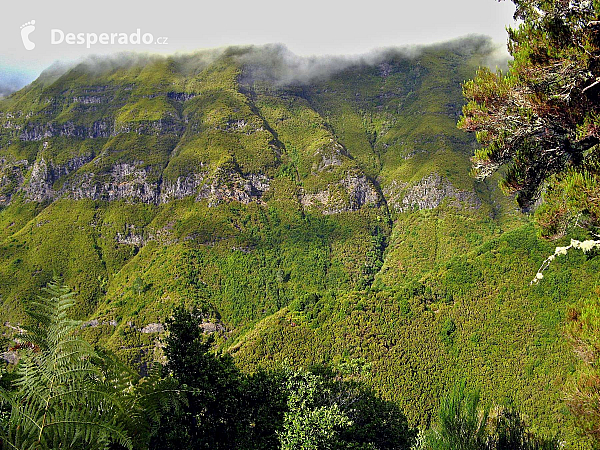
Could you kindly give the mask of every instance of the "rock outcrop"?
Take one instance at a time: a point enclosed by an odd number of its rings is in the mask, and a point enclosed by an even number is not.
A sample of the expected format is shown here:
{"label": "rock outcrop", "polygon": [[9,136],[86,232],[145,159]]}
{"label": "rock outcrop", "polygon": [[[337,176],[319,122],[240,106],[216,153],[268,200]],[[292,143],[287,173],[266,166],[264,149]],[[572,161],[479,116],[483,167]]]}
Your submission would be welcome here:
{"label": "rock outcrop", "polygon": [[[62,165],[57,165],[42,158],[34,163],[30,171],[29,178],[25,176],[28,166],[27,160],[9,163],[4,159],[0,160],[0,206],[9,204],[14,193],[18,191],[23,192],[25,200],[38,202],[51,201],[61,198],[102,200],[107,201],[123,200],[134,202],[158,204],[194,195],[197,201],[207,199],[210,206],[233,200],[246,204],[254,201],[261,202],[262,195],[270,188],[270,179],[264,174],[241,174],[238,170],[219,168],[210,178],[207,171],[181,176],[174,180],[162,180],[159,168],[146,165],[143,161],[125,162],[116,163],[107,170],[96,172],[86,171],[72,174],[93,159],[92,154],[74,158]],[[58,188],[56,184],[60,179],[64,181]]]}
{"label": "rock outcrop", "polygon": [[0,207],[8,205],[12,198],[18,187],[22,185],[24,181],[25,174],[29,166],[28,161],[24,160],[10,161],[5,158],[0,158]]}
{"label": "rock outcrop", "polygon": [[338,182],[331,184],[326,189],[318,191],[314,193],[306,193],[302,192],[300,196],[300,203],[305,207],[316,207],[321,210],[323,214],[333,214],[351,211],[355,211],[366,205],[378,206],[380,203],[380,197],[374,184],[363,174],[359,172],[351,172]]}
{"label": "rock outcrop", "polygon": [[83,173],[75,177],[66,184],[63,190],[65,196],[75,199],[86,199],[112,201],[124,199],[132,202],[157,203],[159,196],[159,181],[156,176],[150,177],[151,168],[145,166],[142,160],[130,163],[118,163],[112,166],[108,173]]}
{"label": "rock outcrop", "polygon": [[331,139],[332,144],[329,148],[319,149],[315,152],[315,156],[319,158],[318,162],[314,163],[312,168],[312,172],[315,173],[334,168],[342,165],[344,160],[349,158],[348,154],[341,144],[333,141],[333,139]]}
{"label": "rock outcrop", "polygon": [[61,125],[57,125],[53,123],[26,123],[18,137],[22,141],[26,142],[33,141],[39,141],[43,139],[55,137],[86,138],[107,138],[116,135],[114,129],[114,124],[107,120],[100,120],[94,122],[88,126],[77,125],[70,121]]}
{"label": "rock outcrop", "polygon": [[383,191],[389,207],[398,212],[403,212],[415,209],[433,209],[439,206],[448,198],[450,205],[459,208],[467,208],[476,209],[481,206],[481,202],[474,192],[462,190],[455,188],[450,181],[436,173],[432,173],[416,183],[411,185],[395,180],[387,187]]}
{"label": "rock outcrop", "polygon": [[267,176],[260,174],[253,174],[243,175],[236,171],[224,169],[218,169],[212,180],[202,185],[196,199],[197,200],[207,199],[209,206],[215,206],[223,202],[234,200],[246,204],[254,201],[262,204],[262,195],[269,189],[270,183]]}
{"label": "rock outcrop", "polygon": [[61,195],[61,191],[55,191],[54,184],[62,177],[64,177],[77,170],[93,159],[93,155],[83,155],[71,159],[62,165],[55,164],[51,162],[47,162],[43,157],[39,160],[35,161],[30,173],[29,180],[20,188],[24,192],[26,200],[41,202],[54,199]]}
{"label": "rock outcrop", "polygon": [[188,196],[197,195],[198,188],[203,184],[206,174],[204,173],[193,173],[186,176],[180,176],[173,180],[165,179],[162,184],[160,195],[160,202],[165,203],[171,200],[181,199]]}

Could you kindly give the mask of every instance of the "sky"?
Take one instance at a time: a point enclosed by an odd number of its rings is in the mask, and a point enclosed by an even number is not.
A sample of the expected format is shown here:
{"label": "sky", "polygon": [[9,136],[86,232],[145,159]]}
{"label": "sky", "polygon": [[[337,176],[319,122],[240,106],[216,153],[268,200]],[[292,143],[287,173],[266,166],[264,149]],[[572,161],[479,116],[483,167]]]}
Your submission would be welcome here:
{"label": "sky", "polygon": [[471,34],[489,35],[497,43],[506,43],[506,26],[513,24],[514,5],[511,1],[485,0],[344,0],[305,0],[301,2],[280,0],[187,0],[136,1],[126,0],[75,1],[47,0],[3,0],[0,4],[0,97],[5,92],[19,88],[36,78],[41,71],[57,61],[71,62],[89,56],[129,51],[170,54],[231,45],[282,43],[292,52],[300,56],[357,55],[381,48],[436,43]]}

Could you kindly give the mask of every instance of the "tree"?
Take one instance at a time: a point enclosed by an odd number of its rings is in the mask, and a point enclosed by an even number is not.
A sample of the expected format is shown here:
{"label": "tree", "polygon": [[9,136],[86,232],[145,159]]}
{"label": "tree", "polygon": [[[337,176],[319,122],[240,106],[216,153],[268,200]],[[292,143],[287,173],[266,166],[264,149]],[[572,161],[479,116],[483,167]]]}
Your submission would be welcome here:
{"label": "tree", "polygon": [[[543,235],[561,235],[567,227],[575,222],[590,227],[597,226],[600,215],[600,158],[600,23],[598,19],[600,4],[599,0],[513,0],[516,6],[515,18],[521,21],[517,28],[508,30],[508,49],[513,59],[507,73],[493,72],[486,68],[481,68],[474,79],[463,84],[464,94],[468,101],[458,125],[462,129],[474,133],[483,147],[476,151],[472,159],[475,174],[482,179],[489,176],[503,166],[507,166],[501,185],[508,192],[516,193],[519,204],[526,210],[546,188],[546,204],[538,213]],[[578,192],[577,198],[563,194]]]}
{"label": "tree", "polygon": [[320,376],[309,372],[291,372],[287,379],[288,401],[287,399],[288,409],[284,416],[283,429],[280,433],[281,446],[282,450],[328,450],[344,448],[340,434],[342,430],[351,426],[352,422],[345,411],[343,411],[339,403],[335,402],[333,393]]}
{"label": "tree", "polygon": [[415,432],[409,426],[405,416],[396,405],[382,399],[364,385],[361,372],[365,366],[364,361],[353,360],[348,363],[341,364],[334,370],[324,367],[315,368],[311,371],[289,370],[286,378],[287,406],[282,429],[279,433],[282,449],[316,450],[335,449],[380,449],[409,449],[414,442]]}
{"label": "tree", "polygon": [[259,450],[268,450],[281,447],[277,432],[283,428],[284,414],[287,409],[287,394],[285,390],[285,371],[273,371],[259,370],[255,373],[242,377],[241,395],[242,409],[240,416],[244,416],[241,422],[245,424],[238,440],[238,449]]}
{"label": "tree", "polygon": [[178,412],[168,411],[161,416],[150,443],[150,448],[170,449],[188,449],[213,448],[259,450],[278,448],[289,449],[408,449],[414,439],[414,432],[397,406],[382,399],[365,387],[360,374],[367,365],[361,360],[339,365],[336,371],[321,366],[310,371],[287,369],[272,371],[260,370],[252,374],[242,374],[235,366],[230,356],[214,352],[212,348],[213,340],[204,336],[201,328],[202,316],[199,310],[188,311],[180,307],[175,309],[172,318],[166,321],[165,353],[168,360],[165,368],[169,375],[181,382],[185,406]]}
{"label": "tree", "polygon": [[215,354],[212,350],[213,339],[204,336],[201,326],[202,322],[202,314],[199,310],[188,311],[181,306],[174,310],[172,317],[166,321],[165,354],[168,360],[164,371],[182,385],[181,400],[184,405],[179,411],[173,410],[162,415],[151,439],[151,448],[169,449],[236,448],[235,442],[239,439],[239,429],[249,426],[243,419],[241,397],[241,377],[230,356]]}
{"label": "tree", "polygon": [[[464,84],[464,93],[469,102],[463,109],[463,116],[457,125],[466,131],[475,132],[478,140],[484,146],[473,155],[474,172],[481,177],[486,177],[507,164],[502,185],[508,192],[515,192],[520,205],[527,209],[543,192],[543,201],[535,216],[543,237],[563,236],[571,226],[578,225],[594,233],[597,239],[600,218],[600,0],[513,0],[516,6],[515,18],[522,20],[517,28],[509,30],[508,50],[514,59],[507,73],[493,73],[487,69],[480,69],[475,79]],[[584,361],[567,403],[589,433],[600,439],[600,384],[596,368],[598,341],[592,330],[597,330],[599,313],[594,300],[584,300],[582,312],[572,312],[571,335],[576,351]],[[553,259],[563,254],[572,247],[588,252],[597,248],[598,240],[575,240],[567,247],[560,247],[544,261],[533,282],[543,279],[543,271]]]}

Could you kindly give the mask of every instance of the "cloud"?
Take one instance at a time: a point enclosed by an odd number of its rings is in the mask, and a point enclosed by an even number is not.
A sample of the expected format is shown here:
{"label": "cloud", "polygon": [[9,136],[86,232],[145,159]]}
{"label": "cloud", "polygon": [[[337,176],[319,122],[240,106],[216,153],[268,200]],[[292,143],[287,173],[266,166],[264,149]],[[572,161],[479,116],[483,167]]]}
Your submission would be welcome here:
{"label": "cloud", "polygon": [[399,49],[393,49],[377,50],[363,55],[345,56],[334,55],[313,57],[299,56],[291,52],[283,44],[271,44],[258,47],[248,47],[236,56],[238,60],[244,67],[244,73],[242,82],[265,81],[278,85],[300,85],[323,80],[352,67],[366,65],[374,65],[380,63],[394,52],[407,57],[414,57],[420,51],[415,47],[410,47]]}
{"label": "cloud", "polygon": [[56,61],[41,73],[40,80],[45,83],[50,83],[72,70],[76,70],[97,75],[102,75],[113,72],[120,69],[128,69],[137,66],[143,66],[153,61],[161,60],[161,56],[143,53],[127,52],[120,52],[110,55],[93,55],[84,57],[71,61]]}
{"label": "cloud", "polygon": [[228,48],[216,48],[218,49],[204,50],[187,54],[178,53],[168,56],[148,53],[128,52],[120,52],[109,55],[95,55],[87,56],[71,61],[56,61],[41,73],[40,80],[45,83],[51,83],[71,70],[75,70],[100,76],[112,73],[118,70],[129,69],[136,67],[142,67],[149,64],[167,60],[167,58],[175,64],[177,71],[188,75],[192,75],[201,71],[221,56]]}
{"label": "cloud", "polygon": [[308,57],[295,55],[283,45],[279,44],[233,48],[228,49],[232,56],[236,57],[245,68],[242,82],[265,81],[278,85],[301,85],[323,80],[352,67],[378,65],[386,61],[397,59],[415,59],[425,51],[430,50],[446,50],[467,56],[474,55],[481,55],[481,64],[494,69],[498,66],[505,67],[509,56],[503,45],[493,43],[490,37],[478,35],[472,35],[450,41],[431,45],[382,48],[361,55],[345,56],[330,56]]}
{"label": "cloud", "polygon": [[[380,48],[364,54],[347,56],[340,55],[307,57],[294,54],[282,44],[271,44],[259,46],[233,46],[168,56],[144,53],[125,52],[101,56],[89,56],[75,61],[54,63],[40,75],[40,81],[49,84],[70,70],[86,71],[98,75],[108,74],[120,69],[126,69],[151,63],[168,60],[174,64],[174,69],[187,76],[193,76],[220,58],[230,58],[238,62],[243,69],[240,81],[244,84],[256,81],[264,81],[280,86],[301,85],[324,80],[347,69],[358,66],[373,66],[395,59],[415,59],[425,51],[445,50],[466,56],[480,55],[482,65],[486,65],[493,69],[497,67],[505,68],[509,57],[504,45],[494,44],[488,36],[472,35],[450,41],[431,45]],[[2,81],[0,77],[0,96],[3,92],[10,93],[26,84],[18,79]]]}

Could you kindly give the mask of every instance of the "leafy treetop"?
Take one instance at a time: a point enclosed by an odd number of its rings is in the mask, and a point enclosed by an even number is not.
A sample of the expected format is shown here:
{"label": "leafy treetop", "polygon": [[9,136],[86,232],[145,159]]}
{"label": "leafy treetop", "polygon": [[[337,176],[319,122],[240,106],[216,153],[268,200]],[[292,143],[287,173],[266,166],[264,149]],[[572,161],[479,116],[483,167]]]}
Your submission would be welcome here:
{"label": "leafy treetop", "polygon": [[[503,166],[508,166],[501,184],[505,191],[517,194],[517,200],[522,208],[528,209],[538,197],[546,182],[552,185],[576,174],[594,177],[593,184],[597,190],[596,177],[599,173],[600,111],[600,2],[585,0],[513,0],[516,6],[515,18],[520,24],[508,30],[508,49],[513,59],[506,73],[480,68],[474,80],[464,83],[463,92],[468,101],[458,125],[462,129],[474,133],[483,147],[476,151],[472,159],[474,171],[478,177],[485,178]],[[568,219],[567,215],[555,208],[547,226],[557,232],[557,222]],[[591,207],[587,206],[578,213],[586,213]],[[597,217],[593,216],[590,222],[596,222]]]}

